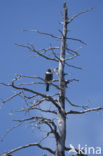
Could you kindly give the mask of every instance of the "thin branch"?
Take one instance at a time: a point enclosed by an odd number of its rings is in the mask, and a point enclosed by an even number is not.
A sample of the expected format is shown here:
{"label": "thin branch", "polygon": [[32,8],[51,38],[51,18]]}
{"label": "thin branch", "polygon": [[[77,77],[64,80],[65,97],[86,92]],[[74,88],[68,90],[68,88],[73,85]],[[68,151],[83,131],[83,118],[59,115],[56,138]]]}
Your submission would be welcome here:
{"label": "thin branch", "polygon": [[42,82],[32,82],[30,83],[21,83],[17,84],[20,86],[25,85],[30,85],[39,84],[43,84],[44,85],[46,83]]}
{"label": "thin branch", "polygon": [[[23,92],[21,91],[19,92],[18,92],[4,100],[2,100],[2,102],[3,104],[11,100],[15,97],[21,94]],[[1,84],[2,84],[2,83],[1,82]]]}
{"label": "thin branch", "polygon": [[35,96],[40,96],[44,98],[46,98],[46,100],[52,102],[59,110],[60,108],[61,107],[57,104],[59,103],[55,103],[57,102],[53,99],[53,97],[39,92],[33,90],[28,88],[15,86],[14,83],[14,82],[20,78],[21,77],[17,78],[16,78],[12,80],[12,84],[10,84],[0,83],[1,84],[5,86],[9,86],[15,89],[29,92],[35,94],[37,95]]}
{"label": "thin branch", "polygon": [[45,49],[47,48],[40,49],[37,51],[44,51],[45,52],[53,50],[60,49],[60,47],[48,47],[50,48]]}
{"label": "thin branch", "polygon": [[56,103],[56,102],[52,97],[47,95],[33,90],[28,88],[20,87],[14,85],[14,83],[17,79],[16,77],[13,81],[12,79],[12,83],[11,87],[17,89],[17,90],[21,90],[33,93],[34,94],[35,94],[47,99],[47,101],[49,101],[53,103],[58,109],[60,109],[60,105],[59,107],[58,103]]}
{"label": "thin branch", "polygon": [[[37,77],[37,76],[24,76],[24,75],[20,75],[18,74],[17,76],[20,78],[26,77],[25,78],[34,78],[34,79],[39,79],[39,80],[43,81],[43,82],[32,82],[32,83],[20,83],[18,85],[32,85],[32,84],[45,84],[45,79],[43,79],[42,77]],[[52,82],[57,82],[57,80],[53,80],[50,84],[56,88],[60,90],[59,86],[53,83]],[[44,83],[43,83],[44,82]]]}
{"label": "thin branch", "polygon": [[36,146],[40,148],[41,149],[45,150],[51,153],[51,154],[55,154],[55,150],[54,152],[51,148],[45,147],[41,145],[39,144],[41,143],[29,143],[31,144],[24,145],[11,150],[8,152],[7,153],[7,154],[11,154],[17,151],[21,150],[25,148]]}
{"label": "thin branch", "polygon": [[41,32],[37,30],[24,30],[22,31],[32,32],[36,32],[40,34],[41,34],[52,37],[52,38],[61,39],[61,37],[56,36],[52,34],[44,32]]}
{"label": "thin branch", "polygon": [[24,95],[25,98],[30,99],[37,97],[39,95],[27,96]]}
{"label": "thin branch", "polygon": [[[26,75],[16,74],[17,77],[19,77],[19,79],[22,78],[27,78],[34,79],[38,79],[44,82],[45,82],[45,79],[41,77],[37,76],[32,76],[28,75],[30,76]],[[52,82],[58,82],[58,80],[53,79]],[[53,72],[55,72],[54,70]],[[34,81],[34,83],[35,83],[35,82]]]}
{"label": "thin branch", "polygon": [[73,55],[73,56],[65,59],[65,61],[71,60],[77,57],[79,55]]}
{"label": "thin branch", "polygon": [[31,76],[18,74],[15,76],[22,78],[27,78],[34,79],[38,79],[43,81],[45,80],[41,77],[35,76]]}
{"label": "thin branch", "polygon": [[75,111],[71,110],[65,113],[68,114],[82,114],[90,112],[95,111],[103,110],[103,107],[96,107],[98,108],[93,108],[82,111]]}
{"label": "thin branch", "polygon": [[40,98],[42,99],[38,99],[30,106],[29,106],[28,110],[35,109],[36,107],[37,106],[38,106],[46,100],[46,98]]}
{"label": "thin branch", "polygon": [[87,105],[79,105],[73,104],[67,97],[65,98],[68,103],[72,106],[74,107],[78,107],[81,108],[86,109]]}
{"label": "thin branch", "polygon": [[68,38],[68,37],[65,39],[72,40],[73,40],[81,43],[85,45],[89,44],[79,39],[73,38]]}
{"label": "thin branch", "polygon": [[72,18],[68,21],[68,25],[70,23],[76,18],[81,15],[90,11],[94,9],[94,7],[92,8],[87,9],[89,10],[82,11],[71,17]]}
{"label": "thin branch", "polygon": [[[27,45],[23,45],[23,44],[14,44],[21,47],[24,47],[32,51],[33,52],[44,58],[48,60],[52,60],[52,61],[55,61],[58,62],[58,60],[56,60],[55,58],[51,58],[47,56],[42,54],[42,53],[39,52],[38,50],[35,49],[34,48],[32,44],[29,44],[30,46],[27,46]],[[31,46],[31,47],[30,47]]]}
{"label": "thin branch", "polygon": [[[81,49],[83,47],[81,47],[76,50],[74,50],[67,48],[66,49],[69,53],[73,55],[72,52],[73,53],[77,55],[78,57],[79,55],[77,51]],[[72,53],[70,53],[71,51]]]}
{"label": "thin branch", "polygon": [[[38,110],[42,112],[50,113],[57,114],[57,112],[53,110],[49,110],[49,109],[46,110],[36,107],[36,105],[31,105],[33,106],[29,106],[29,108],[24,108],[17,110],[12,111],[11,113],[15,112],[19,112],[26,111],[26,112],[33,109]],[[38,106],[40,104],[39,102]]]}
{"label": "thin branch", "polygon": [[11,84],[5,84],[7,83],[0,82],[0,84],[6,86],[10,86],[11,88]]}
{"label": "thin branch", "polygon": [[85,70],[81,67],[76,67],[78,66],[71,65],[66,62],[64,63],[69,67],[81,70]]}
{"label": "thin branch", "polygon": [[71,79],[65,81],[66,85],[74,81],[79,82],[79,80],[77,79],[73,79],[75,78]]}
{"label": "thin branch", "polygon": [[7,131],[4,136],[2,136],[0,140],[3,141],[4,141],[5,137],[13,130],[18,127],[21,126],[22,122],[18,124],[17,124],[9,129]]}
{"label": "thin branch", "polygon": [[[42,123],[48,125],[52,132],[55,133],[53,132],[57,133],[57,127],[53,120],[52,118],[52,120],[47,118],[35,116],[36,117],[32,117],[21,120],[12,120],[14,121],[22,123],[28,121],[34,120],[38,122],[40,125]],[[53,126],[53,127],[52,128],[52,126]]]}
{"label": "thin branch", "polygon": [[48,137],[52,132],[53,131],[48,131],[50,132],[47,132],[46,136],[41,139],[39,143],[40,143],[46,139],[47,137],[48,139]]}
{"label": "thin branch", "polygon": [[39,108],[35,108],[35,109],[40,111],[43,112],[50,113],[57,114],[57,112],[53,110],[48,110],[50,109],[46,110]]}
{"label": "thin branch", "polygon": [[60,60],[56,54],[55,53],[53,48],[52,47],[51,45],[51,50],[55,58],[59,61],[60,61]]}

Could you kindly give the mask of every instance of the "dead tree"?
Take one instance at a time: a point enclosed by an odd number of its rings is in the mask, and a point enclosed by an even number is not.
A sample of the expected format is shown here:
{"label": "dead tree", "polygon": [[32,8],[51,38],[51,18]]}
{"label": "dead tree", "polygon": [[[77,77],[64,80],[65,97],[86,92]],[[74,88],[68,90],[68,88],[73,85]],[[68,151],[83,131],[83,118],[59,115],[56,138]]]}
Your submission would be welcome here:
{"label": "dead tree", "polygon": [[[15,119],[14,121],[18,124],[11,129],[10,130],[19,126],[26,122],[32,123],[33,127],[35,127],[39,130],[42,130],[42,125],[46,125],[48,127],[48,131],[45,133],[45,137],[41,139],[38,143],[31,143],[17,147],[8,151],[7,151],[6,155],[9,155],[19,150],[33,146],[36,146],[41,149],[47,151],[51,154],[57,156],[65,156],[65,151],[69,151],[73,149],[71,147],[67,147],[65,143],[66,137],[66,124],[67,116],[73,114],[81,114],[93,111],[97,111],[103,109],[103,107],[93,108],[88,108],[84,105],[77,105],[72,103],[66,95],[66,90],[69,84],[75,81],[79,81],[80,80],[74,78],[65,80],[67,79],[65,77],[69,75],[65,73],[65,66],[72,68],[76,68],[78,70],[82,70],[82,68],[80,67],[75,66],[68,63],[69,61],[79,56],[78,50],[70,49],[67,44],[67,40],[72,40],[86,45],[86,43],[79,39],[73,38],[68,37],[68,25],[76,18],[82,14],[89,12],[89,11],[93,9],[91,8],[85,11],[80,12],[69,19],[68,16],[68,10],[66,4],[65,2],[64,5],[64,13],[63,20],[64,21],[59,24],[63,24],[63,29],[61,32],[60,30],[61,36],[57,36],[52,34],[43,32],[36,30],[23,30],[26,31],[35,32],[44,35],[60,40],[62,46],[58,47],[54,47],[51,44],[49,48],[41,49],[38,50],[34,48],[33,44],[15,44],[18,46],[26,48],[30,50],[35,55],[37,55],[47,60],[58,63],[55,69],[51,69],[57,74],[57,79],[53,79],[52,83],[51,81],[51,86],[55,87],[56,92],[55,93],[50,95],[39,92],[33,87],[28,87],[26,86],[39,85],[45,85],[45,79],[41,77],[35,76],[30,76],[18,74],[12,81],[12,83],[8,84],[1,82],[0,84],[9,87],[13,88],[17,92],[15,94],[5,100],[2,101],[3,104],[19,96],[24,99],[24,100],[26,104],[25,108],[21,108],[20,110],[16,110],[13,112],[28,112],[31,110],[36,111],[34,110],[42,112],[42,115],[38,114],[33,116],[29,118],[19,119]],[[42,142],[50,136],[51,134],[55,139],[56,146],[54,150],[50,147],[45,147]],[[66,103],[72,106],[73,107],[82,109],[81,111],[73,110],[66,110],[65,107]],[[33,80],[33,82],[24,83],[20,83],[21,78],[22,80],[24,79]],[[52,106],[47,107],[49,108],[44,109],[43,106],[45,102],[46,102]],[[84,155],[86,154],[80,153],[79,153],[78,149],[75,149],[76,154],[80,156],[80,155]],[[52,117],[48,115],[48,116],[49,117],[45,116],[46,113],[51,114],[52,114]],[[43,115],[44,112],[44,116]]]}

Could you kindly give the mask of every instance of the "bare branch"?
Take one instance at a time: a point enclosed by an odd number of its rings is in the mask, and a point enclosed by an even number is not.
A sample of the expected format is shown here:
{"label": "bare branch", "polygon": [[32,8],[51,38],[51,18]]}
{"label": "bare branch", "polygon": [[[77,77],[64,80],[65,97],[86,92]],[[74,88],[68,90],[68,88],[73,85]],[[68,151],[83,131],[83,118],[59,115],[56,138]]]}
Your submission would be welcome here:
{"label": "bare branch", "polygon": [[11,154],[17,151],[21,150],[25,148],[37,146],[38,147],[41,149],[45,150],[51,153],[51,154],[55,154],[55,150],[54,152],[51,148],[45,147],[41,145],[39,144],[41,143],[29,143],[31,144],[24,145],[11,150],[8,152],[7,153],[7,154]]}
{"label": "bare branch", "polygon": [[79,67],[72,65],[71,65],[66,62],[64,63],[69,67],[76,68],[74,69],[85,70],[81,67]]}
{"label": "bare branch", "polygon": [[50,132],[47,132],[46,136],[41,139],[39,143],[40,143],[46,139],[47,137],[48,139],[48,137],[52,132],[53,131],[48,131]]}
{"label": "bare branch", "polygon": [[45,52],[53,50],[60,49],[60,47],[48,47],[50,48],[45,49],[47,48],[40,49],[37,51],[44,51]]}
{"label": "bare branch", "polygon": [[7,83],[0,82],[0,84],[6,86],[10,86],[11,88],[11,84],[5,84]]}
{"label": "bare branch", "polygon": [[35,117],[28,118],[21,120],[14,120],[14,121],[22,123],[28,121],[34,120],[40,124],[42,123],[47,125],[51,130],[54,134],[55,136],[57,133],[57,127],[54,121],[53,122],[53,118],[52,120],[47,118],[35,116]]}
{"label": "bare branch", "polygon": [[24,95],[25,98],[30,99],[37,97],[39,95],[28,96]]}
{"label": "bare branch", "polygon": [[[48,101],[52,102],[58,109],[60,109],[60,105],[59,107],[58,103],[56,103],[56,102],[53,98],[53,97],[39,92],[33,90],[28,88],[15,86],[14,83],[16,80],[20,79],[20,77],[18,78],[16,78],[12,80],[12,84],[10,84],[0,83],[1,84],[7,86],[9,86],[15,89],[29,92],[35,94],[37,95],[35,96],[40,96],[44,98]],[[55,86],[54,83],[53,85]]]}
{"label": "bare branch", "polygon": [[18,124],[17,124],[9,129],[7,131],[4,136],[2,136],[0,140],[3,141],[4,141],[5,137],[13,130],[18,127],[21,126],[22,122]]}
{"label": "bare branch", "polygon": [[28,75],[30,76],[26,75],[17,74],[16,76],[22,78],[27,78],[34,79],[38,79],[43,81],[45,80],[41,77],[36,76],[32,76]]}
{"label": "bare branch", "polygon": [[68,21],[68,25],[70,23],[76,18],[81,15],[90,11],[94,9],[94,7],[92,8],[87,9],[89,10],[82,11],[71,17],[72,18]]}
{"label": "bare branch", "polygon": [[66,85],[74,81],[80,82],[79,81],[78,79],[73,79],[75,78],[71,79],[65,81]]}
{"label": "bare branch", "polygon": [[68,114],[82,114],[94,111],[98,111],[103,109],[103,107],[96,107],[98,108],[93,108],[82,111],[75,111],[71,110],[65,113]]}
{"label": "bare branch", "polygon": [[52,34],[44,32],[41,32],[37,30],[24,30],[22,31],[32,32],[36,32],[40,34],[41,34],[52,37],[52,38],[61,39],[61,37],[56,36]]}
{"label": "bare branch", "polygon": [[[39,82],[25,83],[20,83],[17,85],[21,85],[19,86],[23,85],[27,85],[40,84],[45,84],[45,79],[41,78],[43,77],[31,76],[26,76],[18,74],[17,75],[17,76],[19,79],[24,77],[25,78],[29,78],[38,79],[44,82]],[[50,84],[56,88],[60,90],[59,86],[53,83],[53,82],[57,82],[59,80],[53,80]]]}
{"label": "bare branch", "polygon": [[50,113],[57,114],[57,112],[53,110],[48,110],[50,109],[46,110],[39,108],[35,108],[35,109],[40,111],[43,112]]}
{"label": "bare branch", "polygon": [[79,55],[73,55],[73,56],[65,59],[65,61],[71,60],[77,57]]}
{"label": "bare branch", "polygon": [[81,108],[86,109],[87,105],[79,105],[73,104],[67,97],[65,98],[68,103],[72,106],[74,107],[78,107]]}
{"label": "bare branch", "polygon": [[20,86],[25,85],[30,85],[39,84],[43,84],[44,85],[46,83],[42,82],[32,82],[30,83],[21,83],[17,84]]}
{"label": "bare branch", "polygon": [[[29,44],[29,46],[21,44],[14,44],[21,47],[24,47],[28,49],[42,57],[48,60],[50,60],[58,62],[59,61],[54,58],[51,58],[39,52],[38,50],[34,49],[33,45],[31,44]],[[31,47],[30,48],[30,46],[31,46]]]}
{"label": "bare branch", "polygon": [[53,48],[52,47],[51,45],[51,50],[55,58],[59,61],[60,61],[60,60],[56,54],[55,53]]}
{"label": "bare branch", "polygon": [[[73,53],[77,55],[78,57],[79,55],[77,51],[81,49],[83,47],[81,47],[76,50],[74,50],[67,48],[66,49],[68,52],[69,53],[74,56],[75,55],[71,54]],[[72,53],[70,53],[71,51]]]}
{"label": "bare branch", "polygon": [[14,85],[14,83],[17,79],[17,78],[13,80],[12,79],[12,83],[11,87],[17,89],[17,90],[21,90],[33,93],[34,94],[38,95],[44,98],[46,98],[46,100],[51,102],[59,109],[60,109],[60,105],[59,107],[58,103],[56,103],[56,102],[52,97],[47,95],[33,90],[28,88],[20,87]]}
{"label": "bare branch", "polygon": [[89,44],[79,39],[73,38],[68,38],[68,37],[65,39],[72,40],[73,40],[81,43],[85,45]]}
{"label": "bare branch", "polygon": [[21,91],[19,92],[18,92],[4,100],[2,100],[2,102],[3,104],[11,100],[15,97],[21,94],[23,92]]}
{"label": "bare branch", "polygon": [[[16,74],[17,77],[19,77],[19,79],[22,78],[27,78],[34,79],[38,79],[44,82],[45,82],[45,79],[41,77],[36,76],[32,76],[28,75],[30,76],[26,75]],[[53,79],[53,82],[58,82],[58,80]],[[55,72],[55,71],[54,70],[54,72]],[[35,83],[35,82],[34,81],[34,83]]]}

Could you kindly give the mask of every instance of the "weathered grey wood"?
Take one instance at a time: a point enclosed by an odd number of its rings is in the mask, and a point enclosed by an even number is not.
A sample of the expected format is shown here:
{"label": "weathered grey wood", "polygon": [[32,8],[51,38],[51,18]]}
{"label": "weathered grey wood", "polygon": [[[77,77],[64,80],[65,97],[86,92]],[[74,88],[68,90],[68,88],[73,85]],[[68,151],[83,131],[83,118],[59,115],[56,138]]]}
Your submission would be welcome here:
{"label": "weathered grey wood", "polygon": [[59,93],[59,105],[61,109],[58,112],[58,134],[59,134],[57,139],[56,142],[57,140],[56,149],[56,154],[54,155],[59,156],[65,156],[65,146],[66,130],[66,125],[65,110],[65,76],[64,72],[65,64],[65,54],[66,44],[67,30],[67,26],[68,16],[66,4],[64,6],[64,18],[63,33],[61,43],[61,45],[60,58],[58,70],[59,72],[59,88],[61,88],[60,92]]}

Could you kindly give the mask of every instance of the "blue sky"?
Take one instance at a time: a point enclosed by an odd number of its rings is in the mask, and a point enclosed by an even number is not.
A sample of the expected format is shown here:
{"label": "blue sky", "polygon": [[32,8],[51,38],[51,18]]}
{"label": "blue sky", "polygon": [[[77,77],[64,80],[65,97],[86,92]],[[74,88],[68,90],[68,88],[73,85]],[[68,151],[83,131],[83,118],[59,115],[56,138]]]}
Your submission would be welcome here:
{"label": "blue sky", "polygon": [[[35,33],[29,32],[23,32],[22,29],[38,29],[38,30],[59,35],[58,31],[61,27],[58,23],[62,21],[60,13],[62,10],[64,0],[42,0],[20,0],[22,1],[12,0],[9,1],[5,0],[0,0],[0,34],[1,38],[0,43],[0,81],[5,82],[11,82],[15,75],[20,73],[26,75],[38,75],[43,77],[46,69],[48,68],[48,66],[53,68],[56,65],[51,62],[47,62],[38,57],[34,58],[28,50],[15,46],[14,43],[19,43],[21,44],[30,42],[34,44],[37,49],[42,48],[48,47],[51,42],[54,46],[59,45],[59,42],[53,39]],[[79,66],[81,66],[87,70],[83,71],[77,71],[79,70],[68,68],[70,69],[66,70],[71,72],[73,77],[80,79],[80,83],[73,83],[67,91],[67,94],[72,101],[77,104],[89,104],[90,107],[103,106],[103,82],[102,84],[103,76],[103,45],[102,41],[103,35],[103,22],[102,18],[103,14],[103,0],[66,0],[69,9],[68,12],[70,17],[80,11],[85,10],[91,7],[96,7],[93,11],[83,15],[79,18],[72,22],[69,28],[70,32],[69,36],[81,39],[84,41],[88,42],[88,46],[84,46],[80,51],[80,57],[70,62],[72,64]],[[99,112],[91,113],[83,115],[71,115],[68,120],[67,139],[67,144],[71,143],[76,146],[79,144],[91,146],[103,146],[103,126],[102,122],[103,116],[103,111]],[[15,129],[5,138],[4,142],[0,142],[0,153],[22,145],[37,141],[39,139],[39,135],[37,132],[31,133],[31,129],[23,127]],[[4,105],[0,111],[0,121],[1,125],[0,132],[0,136],[5,134],[6,130],[14,124],[11,121],[11,120],[18,117],[23,117],[19,114],[10,117],[9,113],[13,108],[17,108],[23,103],[18,99],[13,100]],[[13,154],[15,156],[23,155],[27,156],[36,154],[37,155],[42,155],[42,151],[37,148],[29,148]],[[0,86],[0,98],[2,99],[7,97],[13,94],[13,91],[9,88],[4,87]],[[83,45],[72,42],[71,41],[70,46],[74,49]],[[49,139],[49,144],[52,144]],[[41,88],[38,90],[41,91]],[[42,88],[42,90],[46,88]]]}

